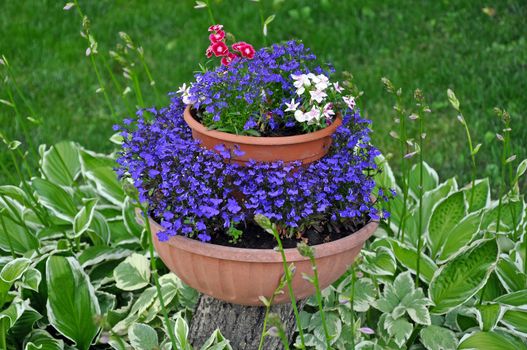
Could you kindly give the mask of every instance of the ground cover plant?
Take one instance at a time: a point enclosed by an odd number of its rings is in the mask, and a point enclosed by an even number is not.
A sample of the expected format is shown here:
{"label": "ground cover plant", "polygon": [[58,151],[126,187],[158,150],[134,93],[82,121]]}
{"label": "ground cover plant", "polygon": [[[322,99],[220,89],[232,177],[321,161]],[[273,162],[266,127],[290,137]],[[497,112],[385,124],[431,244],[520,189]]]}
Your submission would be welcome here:
{"label": "ground cover plant", "polygon": [[[442,89],[441,94],[419,90],[409,93],[384,77],[382,84],[388,93],[383,95],[381,111],[390,111],[394,121],[390,129],[377,126],[375,131],[390,140],[376,161],[381,171],[375,178],[377,189],[394,188],[397,195],[383,206],[391,214],[362,252],[358,261],[333,285],[317,292],[297,314],[297,330],[293,344],[289,344],[280,321],[271,312],[267,315],[261,338],[276,336],[283,340],[285,348],[332,349],[527,349],[527,260],[526,207],[521,184],[527,169],[527,163],[515,150],[519,127],[506,109],[496,108],[492,113],[482,113],[480,118],[493,126],[491,152],[471,126],[468,99],[481,95]],[[12,161],[5,173],[11,184],[0,186],[0,349],[189,349],[188,332],[198,294],[165,268],[153,251],[147,222],[136,221],[136,211],[145,213],[148,209],[137,201],[139,195],[127,181],[120,182],[115,173],[117,154],[93,152],[75,142],[65,141],[37,147],[39,142],[33,138],[31,122],[42,113],[26,88],[18,83],[14,60],[2,57],[3,73],[8,78],[6,101],[14,114],[23,138],[14,137],[8,131],[2,134],[3,156]],[[435,120],[447,112],[458,134],[465,137],[463,165],[458,168],[450,163],[451,169],[435,168],[425,161],[438,152],[434,145],[446,141],[435,133]],[[148,65],[142,67],[145,80],[141,83],[133,67],[125,65],[135,100],[129,107],[145,104]],[[123,47],[112,55],[123,64],[124,53],[137,52],[140,65],[143,50],[123,32]],[[202,349],[231,349],[229,342],[219,331],[212,333]],[[101,108],[112,108],[118,120],[126,100],[117,102],[100,90]],[[258,216],[256,221],[282,245],[274,219]],[[101,49],[93,39],[92,27],[84,19],[85,47],[92,53]],[[490,152],[495,154],[497,178],[481,176]],[[284,277],[276,287],[287,292],[294,269],[284,261]],[[114,150],[121,148],[122,138],[115,134],[104,148]],[[300,253],[311,258],[316,247],[299,245]],[[98,89],[119,85],[119,81],[100,79]],[[466,176],[444,176],[453,170],[468,169]],[[315,270],[305,277],[317,287],[318,277]],[[83,11],[77,4],[66,4],[69,11]],[[363,16],[379,16],[380,11],[363,11]],[[487,7],[488,18],[498,17]],[[359,104],[367,106],[370,100],[362,98]],[[520,8],[509,4],[508,10],[514,12]],[[29,121],[21,111],[31,111]],[[492,106],[510,102],[495,100]],[[414,83],[429,88],[418,79]]]}

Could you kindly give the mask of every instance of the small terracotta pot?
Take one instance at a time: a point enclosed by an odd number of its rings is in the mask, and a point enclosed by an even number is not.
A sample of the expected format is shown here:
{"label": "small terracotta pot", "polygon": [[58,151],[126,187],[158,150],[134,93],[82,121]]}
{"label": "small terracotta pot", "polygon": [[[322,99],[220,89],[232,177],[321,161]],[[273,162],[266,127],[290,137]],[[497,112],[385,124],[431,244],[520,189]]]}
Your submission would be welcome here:
{"label": "small terracotta pot", "polygon": [[216,145],[224,144],[228,149],[233,149],[234,145],[238,145],[241,151],[246,152],[241,156],[233,156],[233,160],[242,165],[252,159],[256,161],[265,162],[282,161],[287,162],[300,161],[304,164],[308,164],[322,158],[328,151],[332,143],[332,136],[342,121],[340,117],[336,119],[330,126],[318,131],[306,134],[292,136],[274,137],[266,137],[242,136],[209,129],[194,119],[190,112],[190,106],[187,106],[184,112],[184,119],[191,129],[192,133],[194,139],[201,141],[202,147],[213,151]]}
{"label": "small terracotta pot", "polygon": [[[270,298],[275,290],[284,271],[280,253],[271,249],[244,249],[211,244],[180,236],[173,237],[167,242],[160,242],[155,234],[164,228],[149,218],[152,231],[154,245],[158,254],[168,268],[190,286],[205,294],[230,303],[252,306],[262,306],[259,296]],[[319,278],[320,288],[325,288],[338,279],[352,263],[362,248],[364,243],[374,232],[378,226],[378,222],[370,222],[357,232],[338,240],[314,246]],[[300,255],[296,248],[285,249],[287,263],[294,263],[296,271],[293,277],[293,290],[296,298],[301,299],[314,294],[315,290],[312,284],[302,278],[302,273],[313,274],[309,259]],[[274,298],[274,304],[289,303],[290,299],[286,287],[283,293]]]}

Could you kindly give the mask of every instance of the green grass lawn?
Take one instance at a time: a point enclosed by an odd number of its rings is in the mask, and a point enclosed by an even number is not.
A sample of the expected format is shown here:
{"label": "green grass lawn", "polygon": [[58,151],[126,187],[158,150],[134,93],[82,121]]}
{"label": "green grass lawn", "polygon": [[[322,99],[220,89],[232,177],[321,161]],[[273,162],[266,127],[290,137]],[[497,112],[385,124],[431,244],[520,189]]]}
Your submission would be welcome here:
{"label": "green grass lawn", "polygon": [[[522,127],[526,121],[527,97],[527,25],[527,2],[507,0],[491,3],[479,1],[370,1],[366,0],[264,1],[265,14],[277,13],[269,29],[269,43],[295,38],[303,40],[321,59],[333,62],[338,72],[350,71],[365,94],[360,103],[363,112],[374,121],[375,141],[384,152],[393,152],[398,148],[388,134],[393,127],[392,98],[384,92],[380,79],[385,75],[403,89],[408,100],[415,88],[422,88],[433,111],[427,119],[429,149],[425,157],[444,177],[457,174],[467,180],[469,164],[464,132],[446,98],[447,87],[456,92],[476,143],[484,144],[478,155],[480,175],[496,176],[500,150],[494,134],[501,127],[492,110],[496,105],[506,109],[512,114],[513,146],[519,158],[526,157],[527,128]],[[97,93],[97,79],[85,54],[86,42],[80,36],[81,24],[75,10],[63,11],[64,3],[56,0],[0,1],[0,50],[8,59],[17,78],[17,83],[44,123],[30,129],[33,142],[51,144],[64,139],[74,140],[93,150],[108,151],[114,146],[107,140],[112,134],[113,121],[101,93]],[[99,54],[108,61],[123,87],[126,82],[117,64],[112,62],[107,52],[120,41],[118,31],[124,31],[144,47],[146,59],[161,95],[157,100],[142,71],[144,99],[148,105],[166,106],[168,100],[164,95],[190,80],[199,63],[204,63],[209,21],[206,11],[193,9],[194,1],[101,0],[80,2],[82,9],[91,20],[92,32],[99,44]],[[234,0],[212,1],[214,15],[237,39],[252,42],[257,48],[263,46],[257,4],[250,1]],[[0,122],[2,133],[10,138],[24,141],[12,108],[0,104]],[[128,114],[118,92],[109,85],[107,90],[120,120]],[[0,161],[11,168],[5,147],[0,154]],[[8,99],[6,84],[1,84],[0,98]],[[492,16],[482,11],[487,5],[496,11]],[[107,83],[109,79],[103,67],[99,66]],[[130,103],[135,100],[132,93],[127,95]],[[27,108],[21,107],[22,115],[28,115]]]}

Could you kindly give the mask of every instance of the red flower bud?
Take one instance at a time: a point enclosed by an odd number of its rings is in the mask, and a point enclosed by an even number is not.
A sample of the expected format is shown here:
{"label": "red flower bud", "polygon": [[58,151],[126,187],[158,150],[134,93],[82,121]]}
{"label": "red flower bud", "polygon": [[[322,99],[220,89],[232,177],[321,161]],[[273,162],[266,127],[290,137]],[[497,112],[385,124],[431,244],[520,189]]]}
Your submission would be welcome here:
{"label": "red flower bud", "polygon": [[211,32],[215,32],[221,30],[223,27],[223,25],[219,24],[215,24],[217,25],[213,25],[208,28],[208,31]]}

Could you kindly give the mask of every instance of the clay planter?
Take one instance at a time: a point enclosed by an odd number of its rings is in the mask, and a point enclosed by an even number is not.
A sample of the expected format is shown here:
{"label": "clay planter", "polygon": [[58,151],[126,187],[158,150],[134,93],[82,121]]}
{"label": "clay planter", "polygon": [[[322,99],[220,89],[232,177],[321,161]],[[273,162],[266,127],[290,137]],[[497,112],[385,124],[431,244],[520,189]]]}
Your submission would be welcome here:
{"label": "clay planter", "polygon": [[201,141],[201,146],[214,151],[214,147],[221,144],[225,145],[229,149],[233,149],[235,144],[239,146],[244,155],[238,157],[233,156],[234,160],[242,165],[252,159],[256,161],[267,162],[279,161],[290,162],[299,160],[304,164],[308,164],[317,160],[324,156],[328,151],[332,142],[332,136],[335,132],[337,127],[341,125],[342,121],[341,118],[337,118],[330,126],[318,131],[306,134],[292,136],[274,137],[266,137],[244,136],[237,135],[208,129],[203,125],[194,119],[190,112],[190,106],[187,106],[184,112],[184,119],[191,129],[192,133],[194,139]]}
{"label": "clay planter", "polygon": [[[229,247],[205,243],[181,236],[172,237],[167,243],[158,241],[156,233],[163,229],[160,225],[149,218],[152,230],[153,240],[156,251],[167,267],[187,284],[202,293],[230,303],[252,306],[263,306],[258,296],[271,297],[284,271],[280,253],[271,249],[246,249]],[[319,275],[320,285],[322,289],[328,286],[339,278],[353,262],[363,246],[364,242],[371,236],[378,226],[378,222],[370,222],[360,230],[351,235],[335,241],[315,246],[316,259]],[[312,269],[308,258],[302,257],[295,248],[285,250],[287,262],[295,264],[296,270],[293,280],[293,289],[297,300],[315,294],[314,286],[302,278],[302,272],[312,276]],[[285,292],[275,298],[274,303],[278,304],[291,302],[286,288]]]}

